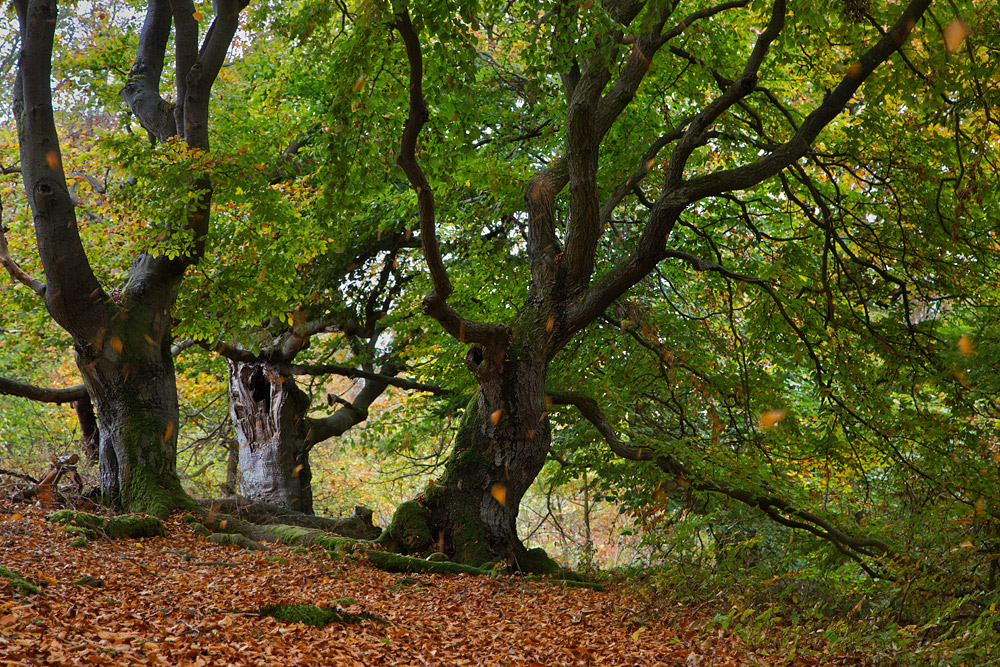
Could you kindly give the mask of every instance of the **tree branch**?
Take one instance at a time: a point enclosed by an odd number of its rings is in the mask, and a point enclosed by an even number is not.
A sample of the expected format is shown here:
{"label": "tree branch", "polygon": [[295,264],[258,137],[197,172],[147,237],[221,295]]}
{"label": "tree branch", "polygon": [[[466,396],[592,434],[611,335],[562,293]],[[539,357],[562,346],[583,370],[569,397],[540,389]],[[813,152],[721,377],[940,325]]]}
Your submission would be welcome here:
{"label": "tree branch", "polygon": [[137,54],[120,95],[144,128],[159,141],[164,142],[178,134],[174,110],[175,104],[163,99],[159,91],[166,47],[171,30],[172,18],[169,0],[150,0],[140,34]]}
{"label": "tree branch", "polygon": [[91,268],[79,235],[73,202],[66,183],[59,147],[59,139],[54,120],[51,93],[51,59],[57,15],[55,0],[17,0],[15,4],[20,25],[22,48],[14,89],[14,115],[17,120],[22,177],[34,220],[38,251],[46,278],[45,303],[52,317],[75,337],[89,341],[105,326],[110,315],[105,304],[107,298]]}
{"label": "tree branch", "polygon": [[805,531],[829,542],[842,553],[853,560],[873,578],[886,578],[885,574],[868,565],[867,559],[883,557],[892,553],[890,547],[880,540],[868,537],[857,537],[844,532],[826,519],[806,510],[798,509],[784,499],[748,491],[714,479],[701,477],[672,456],[657,455],[652,448],[628,446],[620,440],[597,401],[581,393],[556,393],[549,393],[553,405],[575,405],[580,412],[603,436],[615,454],[625,459],[637,461],[653,461],[665,472],[675,477],[682,478],[696,490],[721,494],[760,510],[773,520],[787,527]]}
{"label": "tree branch", "polygon": [[680,182],[680,174],[690,148],[716,116],[744,96],[738,88],[756,81],[756,73],[773,33],[781,23],[776,15],[782,0],[776,0],[768,30],[761,34],[741,77],[719,98],[703,110],[700,120],[693,121],[685,136],[675,148],[664,186],[676,182],[676,187],[666,187],[655,203],[636,249],[595,281],[567,312],[565,330],[551,348],[553,354],[577,331],[590,323],[620,296],[647,275],[665,255],[666,242],[683,210],[696,201],[729,191],[749,188],[769,178],[801,158],[820,131],[843,110],[863,81],[905,43],[906,38],[929,4],[930,0],[914,0],[905,8],[894,26],[852,66],[835,90],[810,114],[786,143],[762,158],[747,165],[694,178],[686,182]]}
{"label": "tree branch", "polygon": [[453,391],[446,388],[364,370],[353,367],[327,364],[317,365],[307,365],[283,363],[278,363],[274,365],[283,373],[290,375],[337,375],[353,379],[358,378],[378,382],[384,382],[388,385],[403,389],[427,392],[435,395],[444,396],[453,395]]}
{"label": "tree branch", "polygon": [[483,323],[467,319],[458,314],[446,301],[454,291],[437,242],[433,192],[416,158],[416,144],[422,128],[428,119],[428,111],[422,90],[423,64],[421,44],[406,10],[398,13],[393,25],[404,41],[409,67],[409,87],[408,116],[404,126],[397,164],[402,168],[417,196],[422,246],[433,286],[422,302],[424,312],[439,322],[447,332],[461,342],[495,345],[506,339],[508,334],[505,326],[493,323]]}
{"label": "tree branch", "polygon": [[363,389],[350,404],[342,407],[326,418],[308,418],[308,432],[305,439],[306,446],[311,447],[332,437],[339,436],[355,425],[366,420],[368,416],[368,408],[388,387],[392,378],[398,370],[394,366],[383,367],[382,372],[366,379]]}
{"label": "tree branch", "polygon": [[2,223],[2,215],[3,209],[2,202],[0,202],[0,263],[4,267],[14,280],[22,283],[27,286],[39,296],[45,298],[46,284],[33,277],[21,268],[12,257],[10,254],[6,238],[6,233],[10,230]]}
{"label": "tree branch", "polygon": [[84,385],[80,384],[64,388],[47,388],[0,377],[0,394],[20,397],[39,402],[52,403],[63,403],[82,400],[90,397]]}

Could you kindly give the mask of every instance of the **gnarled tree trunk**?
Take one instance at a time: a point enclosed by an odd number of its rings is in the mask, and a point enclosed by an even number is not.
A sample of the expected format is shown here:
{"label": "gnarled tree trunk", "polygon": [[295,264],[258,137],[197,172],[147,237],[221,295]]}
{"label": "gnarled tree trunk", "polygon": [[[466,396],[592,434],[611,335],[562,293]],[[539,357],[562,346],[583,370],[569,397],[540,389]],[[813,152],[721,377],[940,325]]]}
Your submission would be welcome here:
{"label": "gnarled tree trunk", "polygon": [[530,326],[524,335],[515,335],[509,348],[473,345],[466,356],[466,364],[478,380],[479,389],[469,403],[459,427],[454,447],[442,477],[429,485],[421,500],[427,508],[431,538],[456,560],[476,565],[489,561],[505,560],[515,567],[522,568],[525,549],[518,537],[516,525],[520,502],[544,464],[551,442],[544,387],[548,366],[544,348],[545,336],[537,334],[542,327]]}
{"label": "gnarled tree trunk", "polygon": [[297,385],[293,378],[282,376],[274,366],[264,362],[249,363],[227,360],[229,381],[230,415],[236,434],[239,447],[240,490],[245,497],[312,514],[311,472],[308,459],[307,435],[309,426],[306,417],[309,407],[309,398]]}
{"label": "gnarled tree trunk", "polygon": [[362,389],[350,404],[346,402],[331,415],[324,417],[309,417],[310,398],[298,387],[293,377],[282,372],[279,364],[262,361],[239,361],[227,358],[229,380],[230,414],[236,432],[239,449],[240,491],[245,497],[309,514],[313,513],[312,477],[308,454],[313,446],[330,438],[338,436],[367,419],[369,406],[384,392],[395,369],[386,368],[378,379],[367,379]]}

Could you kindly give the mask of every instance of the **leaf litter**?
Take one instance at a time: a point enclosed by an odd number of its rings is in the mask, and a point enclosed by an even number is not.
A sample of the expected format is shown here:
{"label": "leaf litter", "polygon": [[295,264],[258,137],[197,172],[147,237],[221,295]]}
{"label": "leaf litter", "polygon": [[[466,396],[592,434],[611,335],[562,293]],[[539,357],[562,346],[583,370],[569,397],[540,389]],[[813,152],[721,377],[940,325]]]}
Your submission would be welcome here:
{"label": "leaf litter", "polygon": [[[321,550],[302,553],[280,547],[267,551],[251,551],[211,543],[196,535],[177,513],[167,523],[167,537],[90,541],[85,549],[69,547],[70,534],[48,521],[41,510],[15,508],[0,501],[0,563],[43,588],[40,595],[22,595],[0,578],[0,665],[19,665],[285,665],[410,666],[441,665],[553,666],[568,665],[704,665],[723,666],[789,664],[785,659],[772,661],[740,644],[737,637],[703,627],[707,619],[682,618],[684,609],[654,615],[640,613],[643,603],[613,585],[606,593],[507,576],[429,575],[408,578],[374,569],[362,559],[332,560]],[[350,625],[334,623],[319,628],[301,623],[288,624],[257,613],[263,606],[298,604],[339,609],[341,604],[374,619]]]}

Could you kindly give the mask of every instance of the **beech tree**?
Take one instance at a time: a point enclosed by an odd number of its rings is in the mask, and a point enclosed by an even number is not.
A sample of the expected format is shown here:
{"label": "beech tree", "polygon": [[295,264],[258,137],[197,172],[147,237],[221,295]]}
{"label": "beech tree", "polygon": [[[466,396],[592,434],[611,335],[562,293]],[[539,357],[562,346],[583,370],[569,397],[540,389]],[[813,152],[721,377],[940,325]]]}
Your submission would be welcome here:
{"label": "beech tree", "polygon": [[[77,363],[93,401],[100,433],[100,488],[105,497],[132,511],[164,515],[174,507],[190,505],[175,471],[178,412],[171,343],[171,311],[186,271],[204,256],[211,215],[212,179],[206,172],[192,173],[172,190],[175,206],[147,224],[175,242],[173,249],[153,249],[134,255],[119,284],[107,284],[98,279],[79,234],[76,209],[63,168],[51,89],[51,61],[58,17],[56,0],[18,0],[15,4],[20,28],[21,44],[14,99],[24,189],[32,211],[38,251],[46,280],[31,283],[53,320],[72,336]],[[192,1],[153,0],[148,3],[131,72],[120,95],[152,139],[194,156],[209,151],[209,110],[213,86],[227,56],[247,0],[221,0],[214,5],[215,16],[207,19]],[[167,63],[167,46],[173,42],[173,85],[163,93],[161,78]]]}
{"label": "beech tree", "polygon": [[[878,85],[913,75],[895,64],[912,62],[908,45],[921,31],[930,0],[916,0],[902,7],[789,7],[781,0],[766,5],[740,0],[725,3],[607,2],[585,8],[554,2],[541,13],[509,3],[497,15],[462,6],[461,15],[484,33],[487,53],[511,53],[523,48],[524,60],[511,59],[522,77],[561,82],[560,97],[548,99],[546,123],[556,128],[557,151],[534,158],[535,173],[524,180],[524,205],[513,221],[523,227],[521,260],[530,266],[515,315],[500,322],[468,316],[453,305],[449,257],[439,249],[440,222],[434,186],[421,167],[420,136],[431,115],[424,94],[428,61],[442,67],[426,54],[440,36],[442,18],[416,5],[395,9],[390,24],[405,46],[409,77],[409,102],[398,162],[416,194],[424,255],[433,287],[423,301],[423,310],[456,340],[470,345],[464,361],[480,387],[465,412],[446,471],[420,498],[432,538],[459,560],[474,563],[504,559],[530,567],[515,527],[519,504],[549,455],[552,437],[548,409],[554,403],[573,403],[605,432],[617,454],[641,460],[654,458],[653,450],[625,446],[611,435],[593,398],[546,391],[550,366],[570,343],[663,262],[682,262],[698,270],[727,271],[719,261],[682,250],[685,231],[698,229],[698,219],[710,220],[715,200],[753,203],[753,189],[809,156],[823,131],[859,99],[861,86],[892,65]],[[615,214],[624,210],[643,217],[628,219],[628,244],[615,234]],[[786,86],[783,78],[794,72],[813,83]],[[940,39],[932,33],[914,42],[920,52]],[[511,107],[538,101],[511,99]]]}

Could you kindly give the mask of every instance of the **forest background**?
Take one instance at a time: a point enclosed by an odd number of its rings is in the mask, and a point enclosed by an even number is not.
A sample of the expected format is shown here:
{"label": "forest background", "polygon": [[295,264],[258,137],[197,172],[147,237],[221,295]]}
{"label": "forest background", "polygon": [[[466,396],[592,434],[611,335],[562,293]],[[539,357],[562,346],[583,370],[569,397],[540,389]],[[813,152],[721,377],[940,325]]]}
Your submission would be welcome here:
{"label": "forest background", "polygon": [[[592,576],[642,576],[651,590],[718,606],[717,623],[769,630],[778,615],[803,635],[820,626],[836,641],[913,647],[914,660],[975,665],[995,647],[1000,515],[997,166],[1000,17],[994,3],[785,2],[426,3],[62,2],[50,36],[32,33],[55,2],[13,2],[3,34],[4,111],[0,148],[4,281],[0,295],[0,443],[5,471],[38,472],[52,455],[87,450],[84,477],[124,509],[160,513],[231,493],[317,514],[343,517],[357,504],[372,507],[394,550],[528,570],[525,542]],[[400,529],[413,506],[426,518],[427,540]]]}

